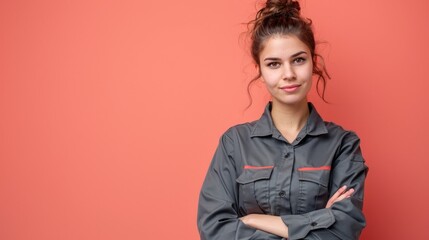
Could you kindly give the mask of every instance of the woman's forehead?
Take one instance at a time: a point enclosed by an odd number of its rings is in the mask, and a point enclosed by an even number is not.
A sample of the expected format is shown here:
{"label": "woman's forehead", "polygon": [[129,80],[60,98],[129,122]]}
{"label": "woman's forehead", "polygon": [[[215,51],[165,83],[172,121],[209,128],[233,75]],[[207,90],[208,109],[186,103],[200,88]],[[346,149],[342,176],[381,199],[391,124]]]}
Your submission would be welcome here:
{"label": "woman's forehead", "polygon": [[283,58],[288,57],[286,58],[293,57],[298,53],[303,52],[310,54],[310,50],[307,45],[295,36],[291,35],[284,36],[275,36],[271,37],[264,42],[264,46],[259,56],[262,58],[268,57]]}

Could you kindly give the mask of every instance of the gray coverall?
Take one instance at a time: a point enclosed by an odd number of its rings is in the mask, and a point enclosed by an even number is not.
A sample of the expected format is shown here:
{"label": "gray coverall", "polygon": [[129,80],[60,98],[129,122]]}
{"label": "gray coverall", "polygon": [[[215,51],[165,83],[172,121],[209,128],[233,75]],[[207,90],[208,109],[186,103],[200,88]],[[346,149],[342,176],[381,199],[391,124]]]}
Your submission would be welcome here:
{"label": "gray coverall", "polygon": [[[360,140],[355,133],[348,131],[333,123],[323,121],[312,104],[308,103],[310,114],[306,124],[292,143],[288,142],[274,126],[271,116],[271,103],[268,103],[262,117],[256,121],[235,126],[229,129],[223,134],[208,171],[200,193],[198,209],[198,227],[201,239],[209,240],[282,239],[281,237],[246,226],[239,218],[252,213],[280,216],[288,228],[290,240],[299,239],[348,240],[359,239],[360,234],[366,223],[362,210],[364,193],[364,182],[368,169],[362,156],[359,144]],[[333,204],[332,208],[325,208],[329,198],[344,184],[355,190],[353,196]]]}

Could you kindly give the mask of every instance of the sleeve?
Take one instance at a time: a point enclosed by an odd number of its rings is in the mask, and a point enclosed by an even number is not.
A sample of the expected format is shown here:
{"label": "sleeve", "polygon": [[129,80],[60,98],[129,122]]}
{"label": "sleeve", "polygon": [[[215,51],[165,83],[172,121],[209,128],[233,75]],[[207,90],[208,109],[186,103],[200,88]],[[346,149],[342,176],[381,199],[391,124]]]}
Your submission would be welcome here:
{"label": "sleeve", "polygon": [[351,197],[335,203],[330,208],[320,209],[301,215],[289,215],[281,216],[283,220],[288,227],[290,240],[299,239],[305,239],[309,240],[318,239],[323,239],[354,240],[359,239],[362,230],[366,225],[366,221],[362,211],[364,194],[364,183],[368,169],[362,156],[359,144],[360,140],[354,133],[348,132],[344,138],[339,151],[332,167],[330,187],[330,197],[342,186],[346,185],[350,188],[354,188],[355,191]]}
{"label": "sleeve", "polygon": [[200,238],[204,240],[235,240],[258,239],[281,239],[280,237],[246,226],[239,218],[237,187],[236,180],[237,176],[235,164],[233,158],[234,147],[232,138],[225,134],[221,138],[218,148],[215,153],[208,171],[200,193],[198,208],[198,214],[197,219]]}

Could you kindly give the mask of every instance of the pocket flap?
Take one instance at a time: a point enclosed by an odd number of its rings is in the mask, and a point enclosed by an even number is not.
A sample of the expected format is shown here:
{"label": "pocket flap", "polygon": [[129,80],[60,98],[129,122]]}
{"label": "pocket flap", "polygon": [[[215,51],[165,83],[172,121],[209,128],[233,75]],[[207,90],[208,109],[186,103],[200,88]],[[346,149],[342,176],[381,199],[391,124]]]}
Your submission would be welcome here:
{"label": "pocket flap", "polygon": [[330,171],[327,169],[313,170],[309,171],[305,171],[298,169],[299,175],[299,180],[302,181],[308,181],[313,182],[322,186],[327,187],[328,187],[330,175]]}
{"label": "pocket flap", "polygon": [[245,169],[241,175],[236,179],[236,182],[243,184],[248,184],[246,183],[254,182],[260,180],[266,179],[270,179],[273,168],[259,168],[257,169]]}

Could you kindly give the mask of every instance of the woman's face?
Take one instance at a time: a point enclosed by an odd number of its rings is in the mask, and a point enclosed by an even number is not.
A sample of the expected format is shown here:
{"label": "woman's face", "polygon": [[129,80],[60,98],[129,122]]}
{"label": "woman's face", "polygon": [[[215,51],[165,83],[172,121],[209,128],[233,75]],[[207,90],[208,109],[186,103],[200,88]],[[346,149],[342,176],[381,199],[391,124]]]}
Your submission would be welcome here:
{"label": "woman's face", "polygon": [[312,86],[313,64],[310,49],[301,41],[296,37],[292,35],[288,35],[286,36],[274,36],[268,39],[265,43],[265,45],[259,56],[262,79],[271,95],[273,103],[278,103],[292,105],[303,103],[303,101],[307,102],[307,95]]}

